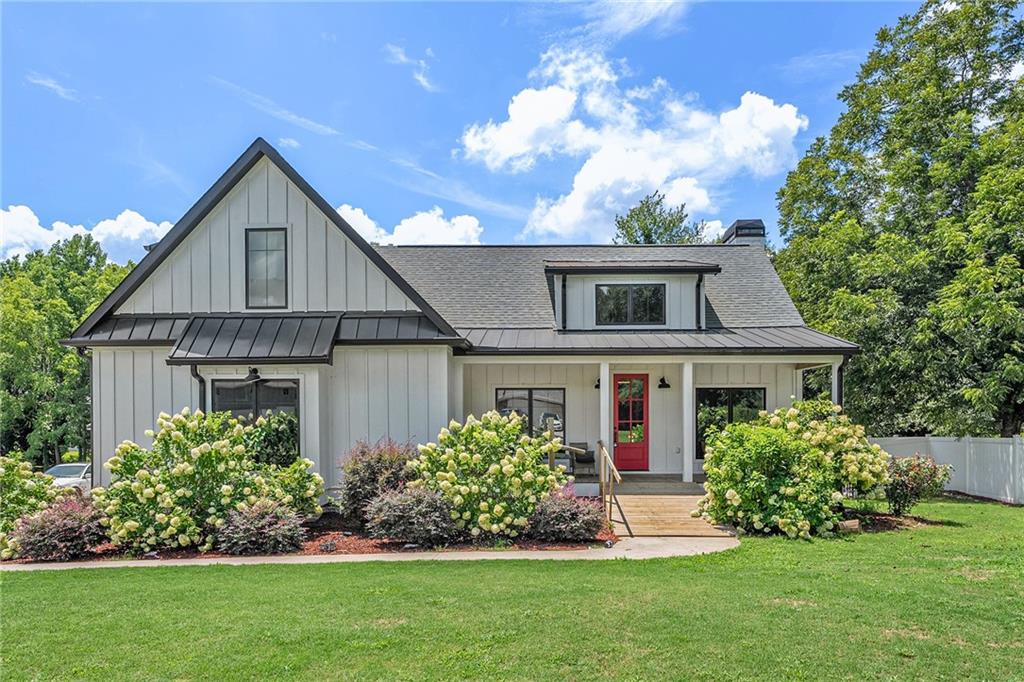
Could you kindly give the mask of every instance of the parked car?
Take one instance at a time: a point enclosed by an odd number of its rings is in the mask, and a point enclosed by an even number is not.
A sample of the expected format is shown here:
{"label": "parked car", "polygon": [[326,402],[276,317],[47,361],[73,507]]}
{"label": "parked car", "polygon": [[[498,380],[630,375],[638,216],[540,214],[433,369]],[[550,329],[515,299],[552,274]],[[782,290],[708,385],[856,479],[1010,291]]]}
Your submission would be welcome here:
{"label": "parked car", "polygon": [[44,473],[54,477],[52,485],[56,487],[73,488],[84,494],[91,489],[91,463],[64,463],[50,468]]}

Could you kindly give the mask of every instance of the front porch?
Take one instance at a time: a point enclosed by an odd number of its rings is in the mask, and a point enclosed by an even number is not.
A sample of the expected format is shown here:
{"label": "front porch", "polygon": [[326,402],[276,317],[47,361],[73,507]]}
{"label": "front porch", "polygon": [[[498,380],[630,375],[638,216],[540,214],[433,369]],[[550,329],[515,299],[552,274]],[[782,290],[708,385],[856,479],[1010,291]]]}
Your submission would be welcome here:
{"label": "front porch", "polygon": [[[527,417],[533,431],[550,430],[566,444],[594,454],[599,442],[606,443],[613,462],[622,473],[672,476],[680,482],[695,483],[702,474],[703,458],[701,434],[709,426],[753,419],[759,411],[786,407],[801,396],[802,372],[812,367],[831,366],[833,371],[833,400],[841,398],[842,356],[822,356],[721,354],[717,355],[606,357],[583,356],[453,357],[452,382],[464,390],[451,392],[453,414],[479,414],[495,409],[506,414],[514,411]],[[597,473],[593,460],[573,473]]]}

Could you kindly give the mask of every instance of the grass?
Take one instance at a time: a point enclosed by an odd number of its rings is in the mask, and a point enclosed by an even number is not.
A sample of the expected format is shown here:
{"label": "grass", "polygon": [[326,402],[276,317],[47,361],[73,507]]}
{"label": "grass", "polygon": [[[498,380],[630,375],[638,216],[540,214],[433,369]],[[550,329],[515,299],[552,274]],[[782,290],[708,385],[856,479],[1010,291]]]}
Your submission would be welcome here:
{"label": "grass", "polygon": [[668,560],[596,562],[433,562],[274,566],[137,568],[0,574],[0,675],[5,679],[423,679],[427,678],[634,679],[1024,679],[1024,509],[984,503],[949,500],[922,505],[914,511],[933,523],[909,530],[806,543],[775,538],[746,538],[739,549],[715,555]]}

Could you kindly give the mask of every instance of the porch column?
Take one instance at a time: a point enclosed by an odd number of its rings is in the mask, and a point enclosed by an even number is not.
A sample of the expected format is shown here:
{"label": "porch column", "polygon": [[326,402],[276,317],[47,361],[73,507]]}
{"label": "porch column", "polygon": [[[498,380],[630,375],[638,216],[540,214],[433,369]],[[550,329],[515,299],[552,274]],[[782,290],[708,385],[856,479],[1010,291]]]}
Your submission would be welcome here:
{"label": "porch column", "polygon": [[695,446],[696,432],[696,415],[693,361],[685,361],[682,366],[682,380],[683,440],[682,450],[683,460],[683,480],[691,483],[694,479]]}
{"label": "porch column", "polygon": [[802,369],[796,369],[794,372],[794,395],[796,400],[799,401],[803,400],[803,383],[804,375]]}
{"label": "porch column", "polygon": [[599,379],[600,421],[599,420],[600,433],[599,437],[603,442],[610,455],[614,455],[613,450],[613,442],[611,428],[611,382],[610,365],[606,362],[600,363]]}
{"label": "porch column", "polygon": [[831,382],[831,398],[832,402],[839,405],[843,405],[843,379],[845,360],[832,363]]}

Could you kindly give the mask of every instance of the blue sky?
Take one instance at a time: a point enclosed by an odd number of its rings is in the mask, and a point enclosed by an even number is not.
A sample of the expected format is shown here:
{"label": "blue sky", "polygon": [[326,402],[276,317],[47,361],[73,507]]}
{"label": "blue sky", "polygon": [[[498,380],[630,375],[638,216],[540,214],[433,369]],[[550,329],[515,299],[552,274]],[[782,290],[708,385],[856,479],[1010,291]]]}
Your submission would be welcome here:
{"label": "blue sky", "polygon": [[264,136],[361,232],[379,241],[517,243],[608,241],[614,232],[613,217],[656,188],[716,227],[737,218],[764,217],[777,244],[775,192],[813,138],[828,131],[841,110],[835,96],[854,76],[878,29],[916,8],[911,3],[485,4],[2,4],[2,256],[44,246],[61,236],[91,229],[117,260],[140,259],[143,245],[162,235],[256,136]]}

